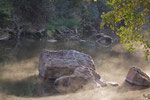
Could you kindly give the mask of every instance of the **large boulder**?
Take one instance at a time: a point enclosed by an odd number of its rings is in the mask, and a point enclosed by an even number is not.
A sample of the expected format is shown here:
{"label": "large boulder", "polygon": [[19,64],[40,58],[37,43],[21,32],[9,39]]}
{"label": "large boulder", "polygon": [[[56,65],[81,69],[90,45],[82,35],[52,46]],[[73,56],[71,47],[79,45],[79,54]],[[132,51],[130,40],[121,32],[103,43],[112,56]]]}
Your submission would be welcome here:
{"label": "large boulder", "polygon": [[101,87],[105,87],[109,85],[112,86],[118,86],[120,85],[114,82],[106,82],[102,80],[100,76],[96,71],[86,67],[83,66],[81,67],[76,68],[73,74],[72,75],[64,76],[61,77],[56,79],[54,83],[55,89],[60,92],[72,92],[82,89],[92,89]]}
{"label": "large boulder", "polygon": [[67,92],[74,91],[78,90],[82,88],[87,89],[89,89],[101,86],[102,84],[106,84],[102,82],[100,83],[99,84],[100,81],[100,77],[101,79],[100,75],[93,70],[89,68],[82,66],[84,67],[79,67],[75,69],[74,73],[72,75],[64,76],[63,76],[55,80],[55,88],[60,92]]}
{"label": "large boulder", "polygon": [[147,75],[138,68],[137,67],[134,67],[130,68],[130,69],[126,77],[126,82],[127,82],[134,85],[141,86],[150,86],[150,79],[148,75]]}
{"label": "large boulder", "polygon": [[95,70],[95,66],[93,61],[91,57],[87,55],[74,50],[60,50],[56,51],[50,50],[43,50],[41,53],[40,57],[39,66],[39,75],[45,78],[54,79],[64,76],[68,75],[72,75],[74,72],[74,71],[76,68],[84,66],[89,68]]}

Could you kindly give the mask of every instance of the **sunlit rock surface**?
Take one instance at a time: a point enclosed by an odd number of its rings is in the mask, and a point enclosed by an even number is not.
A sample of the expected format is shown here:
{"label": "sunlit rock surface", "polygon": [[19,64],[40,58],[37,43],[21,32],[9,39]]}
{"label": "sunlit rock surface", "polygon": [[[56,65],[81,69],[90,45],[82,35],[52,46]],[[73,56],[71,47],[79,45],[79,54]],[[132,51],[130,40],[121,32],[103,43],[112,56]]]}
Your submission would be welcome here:
{"label": "sunlit rock surface", "polygon": [[73,92],[82,89],[91,89],[108,86],[109,85],[114,86],[118,86],[118,84],[117,83],[107,82],[103,81],[100,76],[95,70],[95,66],[93,61],[91,57],[87,55],[74,50],[61,50],[57,51],[47,50],[43,50],[41,53],[39,65],[39,75],[43,77],[43,79],[54,79],[55,81],[53,85],[58,92]]}
{"label": "sunlit rock surface", "polygon": [[55,85],[56,89],[60,92],[66,92],[75,91],[81,89],[81,88],[86,89],[90,89],[98,87],[103,83],[104,84],[102,81],[100,85],[98,82],[100,81],[100,75],[93,70],[89,68],[82,66],[84,67],[80,67],[76,68],[76,69],[72,75],[67,76],[63,76],[57,79],[56,78]]}
{"label": "sunlit rock surface", "polygon": [[148,75],[147,75],[138,68],[137,67],[134,67],[130,68],[130,69],[126,77],[126,82],[130,83],[134,85],[145,86],[150,86],[150,79]]}
{"label": "sunlit rock surface", "polygon": [[74,50],[61,50],[57,51],[49,50],[43,50],[41,53],[40,57],[39,66],[39,75],[45,78],[54,79],[58,78],[62,76],[68,75],[72,75],[74,72],[74,71],[77,67],[81,67],[84,66],[92,69],[95,70],[95,66],[93,61],[91,57],[87,55]]}

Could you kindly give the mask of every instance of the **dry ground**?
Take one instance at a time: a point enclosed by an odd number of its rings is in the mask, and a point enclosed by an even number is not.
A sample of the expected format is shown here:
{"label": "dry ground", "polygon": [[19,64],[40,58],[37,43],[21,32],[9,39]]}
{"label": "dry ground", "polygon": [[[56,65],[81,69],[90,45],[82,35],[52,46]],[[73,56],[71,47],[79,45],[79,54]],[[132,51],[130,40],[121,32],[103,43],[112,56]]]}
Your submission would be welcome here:
{"label": "dry ground", "polygon": [[[29,95],[24,97],[25,96],[19,96],[15,95],[16,90],[11,90],[15,88],[11,87],[11,85],[15,87],[15,82],[21,81],[33,76],[37,76],[38,74],[38,57],[31,59],[19,62],[15,62],[10,64],[5,65],[5,66],[0,68],[0,100],[148,100],[148,94],[150,94],[150,88],[145,89],[141,90],[136,90],[128,89],[128,87],[118,87],[120,88],[114,87],[109,87],[96,89],[84,91],[79,91],[81,92],[67,94],[61,95],[55,95],[40,97],[34,97]],[[112,49],[112,53],[105,54],[105,56],[96,54],[97,55],[94,59],[95,62],[97,66],[96,70],[98,71],[103,79],[107,81],[113,81],[117,82],[122,86],[128,71],[130,67],[137,66],[139,67],[150,76],[150,61],[145,61],[140,47],[133,55],[129,54],[126,50],[125,52],[120,45],[115,45]],[[2,86],[8,86],[3,84],[6,84],[10,85],[5,91]],[[25,91],[25,90],[20,88],[19,91]],[[12,91],[13,92],[8,92],[8,91]]]}

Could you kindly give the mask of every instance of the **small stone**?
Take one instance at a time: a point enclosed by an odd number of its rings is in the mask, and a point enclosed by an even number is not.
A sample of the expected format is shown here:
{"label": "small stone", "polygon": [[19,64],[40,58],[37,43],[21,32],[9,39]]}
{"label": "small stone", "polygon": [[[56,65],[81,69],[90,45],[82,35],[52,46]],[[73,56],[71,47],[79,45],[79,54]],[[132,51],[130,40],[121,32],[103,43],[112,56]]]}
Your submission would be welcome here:
{"label": "small stone", "polygon": [[107,82],[108,85],[115,86],[115,87],[120,86],[118,83],[114,82]]}

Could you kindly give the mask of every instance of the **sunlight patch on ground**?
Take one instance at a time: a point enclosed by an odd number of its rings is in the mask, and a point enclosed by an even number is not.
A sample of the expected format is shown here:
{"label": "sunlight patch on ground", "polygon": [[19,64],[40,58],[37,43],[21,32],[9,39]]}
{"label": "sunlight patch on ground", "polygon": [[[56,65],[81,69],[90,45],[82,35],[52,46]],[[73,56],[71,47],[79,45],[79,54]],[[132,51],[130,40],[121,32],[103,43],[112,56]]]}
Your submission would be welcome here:
{"label": "sunlight patch on ground", "polygon": [[38,75],[38,59],[36,58],[35,58],[28,60],[19,62],[13,63],[6,65],[0,69],[1,73],[0,74],[1,75],[0,80],[7,80],[16,81],[21,80],[34,75]]}

